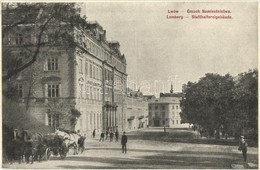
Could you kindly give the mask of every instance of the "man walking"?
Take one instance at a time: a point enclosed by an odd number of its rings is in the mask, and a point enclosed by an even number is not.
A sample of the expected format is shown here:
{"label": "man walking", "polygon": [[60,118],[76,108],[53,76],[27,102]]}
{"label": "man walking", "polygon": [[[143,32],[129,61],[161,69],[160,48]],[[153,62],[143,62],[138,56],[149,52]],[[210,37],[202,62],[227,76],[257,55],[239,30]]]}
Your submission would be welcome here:
{"label": "man walking", "polygon": [[86,134],[83,135],[85,136],[80,136],[79,140],[78,141],[78,153],[81,152],[82,154],[85,149],[85,144]]}
{"label": "man walking", "polygon": [[115,133],[116,142],[117,142],[119,137],[119,133],[117,129]]}
{"label": "man walking", "polygon": [[243,135],[242,137],[241,135],[239,143],[239,150],[242,151],[243,156],[244,160],[245,163],[247,160],[247,148],[248,144],[246,142]]}
{"label": "man walking", "polygon": [[127,135],[126,137],[125,133],[124,131],[121,139],[122,151],[122,153],[127,153],[126,142],[127,144]]}
{"label": "man walking", "polygon": [[106,131],[106,140],[107,140],[109,132],[108,131],[107,129]]}
{"label": "man walking", "polygon": [[114,133],[111,131],[110,134],[110,142],[114,141],[113,140]]}
{"label": "man walking", "polygon": [[96,131],[95,133],[96,129],[94,129],[92,134],[94,139],[95,137]]}
{"label": "man walking", "polygon": [[101,133],[100,141],[101,143],[101,141],[104,142],[104,132]]}

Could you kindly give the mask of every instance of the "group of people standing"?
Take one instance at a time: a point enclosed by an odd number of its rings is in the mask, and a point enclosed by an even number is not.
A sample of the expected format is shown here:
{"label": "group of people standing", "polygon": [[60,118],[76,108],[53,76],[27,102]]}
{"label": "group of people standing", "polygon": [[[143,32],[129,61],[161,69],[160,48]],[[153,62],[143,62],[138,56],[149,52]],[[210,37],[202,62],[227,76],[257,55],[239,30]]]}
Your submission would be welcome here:
{"label": "group of people standing", "polygon": [[[119,138],[119,133],[117,129],[115,132],[111,131],[110,134],[108,130],[105,132],[107,133],[101,132],[100,136],[100,140],[98,141],[103,142],[108,139],[109,136],[110,140],[109,138],[110,142],[114,141],[114,135],[115,137],[115,142],[118,142]],[[121,139],[122,151],[122,153],[127,153],[127,146],[126,148],[127,140],[127,136],[125,132],[124,131]],[[92,135],[94,139],[96,134],[96,129],[94,129]]]}
{"label": "group of people standing", "polygon": [[[98,141],[102,142],[103,142],[103,141],[108,139],[108,136],[110,138],[110,142],[114,141],[114,135],[115,137],[115,142],[117,142],[119,138],[119,133],[117,129],[116,132],[111,131],[110,134],[107,130],[105,134],[103,131],[100,135],[100,140]],[[95,138],[95,129],[93,132],[93,138]]]}

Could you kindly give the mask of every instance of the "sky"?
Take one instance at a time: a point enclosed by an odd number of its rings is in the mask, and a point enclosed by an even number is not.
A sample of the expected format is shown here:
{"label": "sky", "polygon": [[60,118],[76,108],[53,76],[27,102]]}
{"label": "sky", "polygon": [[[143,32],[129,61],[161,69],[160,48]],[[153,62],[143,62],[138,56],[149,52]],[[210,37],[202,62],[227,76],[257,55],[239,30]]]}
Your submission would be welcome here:
{"label": "sky", "polygon": [[[189,82],[196,82],[207,73],[217,73],[223,75],[228,73],[234,76],[250,69],[257,68],[258,64],[257,43],[257,3],[212,3],[164,2],[86,2],[84,11],[88,20],[96,20],[107,32],[107,40],[119,40],[121,53],[125,54],[127,62],[128,86],[135,90],[139,89],[145,94],[154,94],[158,95],[159,92],[169,92],[171,82],[175,91],[181,91],[182,84]],[[230,15],[232,19],[192,19],[192,15]],[[228,10],[232,13],[214,13],[208,14],[202,13],[192,14],[187,12],[187,10],[204,10]],[[183,19],[167,19],[167,15],[175,16],[183,16]],[[168,13],[168,11],[178,10],[178,13]]]}

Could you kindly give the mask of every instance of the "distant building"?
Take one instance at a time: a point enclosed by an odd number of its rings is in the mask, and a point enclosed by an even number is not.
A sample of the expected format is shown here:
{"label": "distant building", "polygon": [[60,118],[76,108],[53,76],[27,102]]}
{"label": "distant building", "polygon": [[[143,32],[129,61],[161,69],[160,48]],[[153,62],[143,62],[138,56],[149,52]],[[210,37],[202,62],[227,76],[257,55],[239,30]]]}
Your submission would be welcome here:
{"label": "distant building", "polygon": [[174,128],[174,127],[178,128],[185,127],[189,127],[189,125],[187,124],[182,124],[180,114],[181,110],[180,106],[180,102],[182,99],[183,94],[181,93],[175,93],[173,92],[173,88],[171,85],[171,88],[170,93],[160,93],[160,98],[151,100],[149,102],[149,126],[156,127],[169,127]]}
{"label": "distant building", "polygon": [[142,128],[146,128],[148,125],[148,102],[141,92],[139,90],[137,91],[129,91],[127,96],[126,101],[127,107],[126,105],[127,111],[126,110],[127,116],[127,120],[126,129],[129,130],[136,130]]}

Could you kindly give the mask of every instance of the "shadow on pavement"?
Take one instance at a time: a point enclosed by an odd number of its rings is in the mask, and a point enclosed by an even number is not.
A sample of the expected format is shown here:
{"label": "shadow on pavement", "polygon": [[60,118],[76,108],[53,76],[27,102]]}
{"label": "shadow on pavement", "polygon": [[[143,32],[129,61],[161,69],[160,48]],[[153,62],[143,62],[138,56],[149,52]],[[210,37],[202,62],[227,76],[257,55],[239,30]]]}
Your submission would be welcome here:
{"label": "shadow on pavement", "polygon": [[[129,134],[129,139],[134,140],[151,140],[156,141],[173,142],[184,143],[203,144],[222,145],[234,146],[238,146],[238,140],[230,139],[216,139],[212,138],[208,139],[206,138],[202,138],[194,131],[187,129],[168,129],[167,132],[163,132],[163,128],[161,131],[139,131],[131,132],[131,134]],[[258,145],[258,141],[250,140],[248,138],[247,142],[250,148],[251,147],[257,147]]]}
{"label": "shadow on pavement", "polygon": [[[87,164],[85,165],[74,166],[70,165],[59,166],[59,168],[85,168],[98,169],[100,168],[105,169],[109,168],[116,169],[118,168],[123,169],[174,169],[179,168],[177,169],[206,168],[217,168],[224,169],[231,168],[231,164],[236,160],[242,160],[242,154],[236,153],[211,152],[174,151],[164,151],[150,150],[134,149],[130,149],[126,155],[122,153],[122,156],[118,158],[112,157],[111,158],[107,157],[101,158],[103,157],[84,157],[86,156],[70,157],[66,158],[66,160],[71,161],[83,161]],[[150,155],[130,157],[128,154],[133,152],[141,152],[145,153],[150,152],[154,152],[154,154]],[[120,149],[96,148],[92,150],[111,150],[111,153]],[[248,159],[255,159],[256,155],[248,155]]]}

